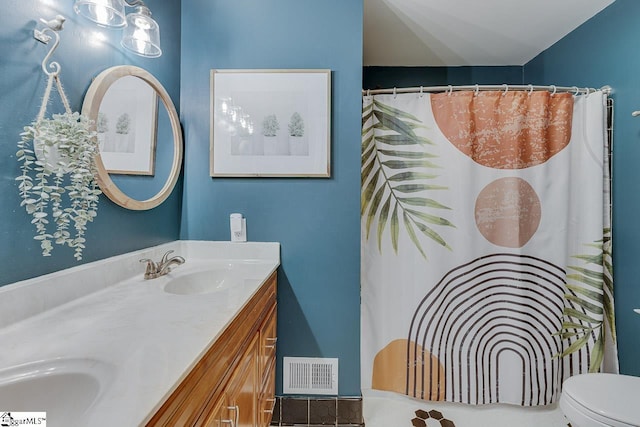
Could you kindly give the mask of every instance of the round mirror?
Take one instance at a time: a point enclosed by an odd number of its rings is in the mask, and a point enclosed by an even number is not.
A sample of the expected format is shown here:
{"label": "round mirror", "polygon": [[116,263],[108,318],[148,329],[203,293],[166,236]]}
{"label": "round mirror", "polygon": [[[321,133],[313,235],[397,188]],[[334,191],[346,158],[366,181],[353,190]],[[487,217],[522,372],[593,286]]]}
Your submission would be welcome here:
{"label": "round mirror", "polygon": [[147,210],[156,207],[171,194],[179,175],[183,153],[183,142],[179,118],[169,95],[159,81],[144,69],[133,66],[117,66],[105,70],[96,77],[88,89],[82,108],[82,114],[92,119],[97,132],[100,152],[95,158],[100,188],[109,199],[123,207],[134,210]]}

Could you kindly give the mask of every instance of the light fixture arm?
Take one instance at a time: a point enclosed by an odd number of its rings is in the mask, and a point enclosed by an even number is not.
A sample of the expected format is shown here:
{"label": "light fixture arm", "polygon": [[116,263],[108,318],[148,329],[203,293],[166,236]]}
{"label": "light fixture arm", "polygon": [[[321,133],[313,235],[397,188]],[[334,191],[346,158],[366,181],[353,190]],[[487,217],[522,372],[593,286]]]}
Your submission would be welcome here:
{"label": "light fixture arm", "polygon": [[141,6],[146,7],[145,3],[141,0],[125,0],[126,5],[130,7],[132,7]]}
{"label": "light fixture arm", "polygon": [[126,7],[136,8],[137,13],[140,13],[148,16],[152,16],[152,14],[150,10],[146,5],[143,0],[124,0],[124,3]]}

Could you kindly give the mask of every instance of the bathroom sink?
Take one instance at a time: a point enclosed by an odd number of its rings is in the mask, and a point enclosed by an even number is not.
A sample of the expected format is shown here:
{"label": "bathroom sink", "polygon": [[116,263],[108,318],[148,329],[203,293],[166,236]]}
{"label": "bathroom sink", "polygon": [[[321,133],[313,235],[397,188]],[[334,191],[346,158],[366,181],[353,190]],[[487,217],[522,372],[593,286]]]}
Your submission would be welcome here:
{"label": "bathroom sink", "polygon": [[217,269],[213,270],[205,270],[183,274],[171,279],[164,287],[165,292],[181,295],[187,295],[202,294],[214,292],[229,288],[233,281],[233,276],[228,269]]}
{"label": "bathroom sink", "polygon": [[164,287],[164,291],[168,293],[182,295],[194,295],[211,293],[226,290],[238,284],[242,284],[244,280],[249,280],[262,279],[266,277],[272,267],[270,264],[249,262],[237,262],[233,263],[217,263],[193,269],[178,267],[170,274],[170,278]]}
{"label": "bathroom sink", "polygon": [[109,380],[109,370],[105,364],[94,360],[86,359],[55,359],[46,361],[40,361],[2,369],[0,371],[0,404],[3,411],[26,412],[46,412],[48,421],[53,425],[67,425],[71,419],[74,425],[81,425],[83,417],[98,399]]}

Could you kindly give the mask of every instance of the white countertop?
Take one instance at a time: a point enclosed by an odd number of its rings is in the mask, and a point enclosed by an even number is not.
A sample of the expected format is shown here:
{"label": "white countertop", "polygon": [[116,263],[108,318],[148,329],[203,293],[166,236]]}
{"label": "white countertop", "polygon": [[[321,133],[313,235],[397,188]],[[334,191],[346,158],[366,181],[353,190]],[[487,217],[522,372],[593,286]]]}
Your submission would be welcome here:
{"label": "white countertop", "polygon": [[[0,288],[0,318],[6,324],[0,330],[0,379],[4,369],[32,362],[59,360],[82,360],[95,367],[102,379],[100,393],[90,410],[83,414],[56,414],[55,408],[47,410],[48,426],[124,426],[143,425],[156,411],[260,286],[279,266],[279,243],[178,242],[103,260],[78,267],[75,275],[72,269]],[[204,268],[212,260],[228,262],[260,264],[260,277],[243,280],[225,290],[197,295],[178,295],[165,292],[162,287],[174,277]],[[32,313],[27,317],[19,318],[20,306],[12,305],[10,314],[7,304],[32,296],[41,307],[40,292],[51,292],[60,275],[68,289],[76,290],[78,286],[97,286],[87,282],[86,277],[105,284],[88,294],[77,297],[78,292],[70,291],[71,299],[67,301],[59,296],[53,306],[35,314],[34,308],[25,306],[24,311]],[[186,263],[177,267],[166,276],[150,280],[142,279],[144,266],[136,261],[147,256],[157,260],[161,254],[170,248],[186,259]],[[111,285],[105,275],[123,265],[136,274]],[[42,408],[4,408],[0,400],[0,411],[42,411]],[[84,278],[74,286],[68,284],[75,276]],[[8,312],[13,320],[10,324],[1,317]]]}

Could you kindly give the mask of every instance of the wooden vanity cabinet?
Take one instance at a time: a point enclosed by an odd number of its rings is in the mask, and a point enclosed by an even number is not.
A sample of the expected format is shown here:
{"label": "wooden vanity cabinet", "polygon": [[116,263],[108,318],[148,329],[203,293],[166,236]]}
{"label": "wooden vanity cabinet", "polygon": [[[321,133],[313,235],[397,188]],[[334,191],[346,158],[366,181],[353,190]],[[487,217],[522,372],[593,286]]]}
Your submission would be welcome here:
{"label": "wooden vanity cabinet", "polygon": [[276,303],[276,273],[273,273],[234,319],[197,364],[151,419],[146,426],[251,427],[266,427],[270,424],[275,400],[275,355],[277,314]]}

